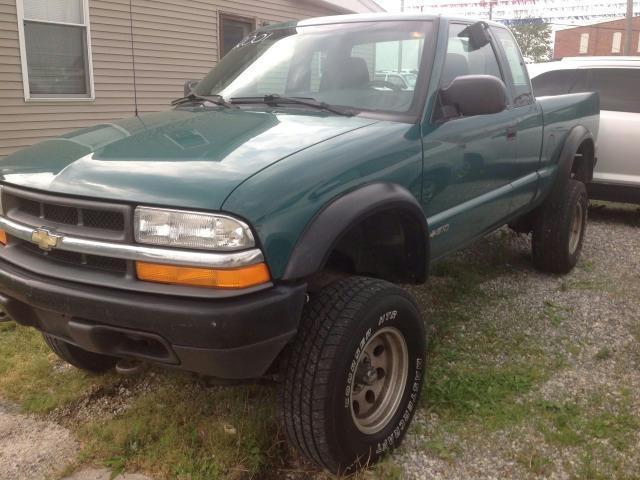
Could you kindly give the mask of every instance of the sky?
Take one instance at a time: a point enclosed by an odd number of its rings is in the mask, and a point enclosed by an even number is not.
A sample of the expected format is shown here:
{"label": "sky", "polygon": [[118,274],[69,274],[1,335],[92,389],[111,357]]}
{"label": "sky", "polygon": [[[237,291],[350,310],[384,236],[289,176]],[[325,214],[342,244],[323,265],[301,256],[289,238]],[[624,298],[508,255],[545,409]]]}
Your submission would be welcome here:
{"label": "sky", "polygon": [[[590,24],[624,17],[626,9],[626,0],[514,0],[510,1],[495,1],[493,20],[507,22],[528,17],[543,18],[556,30],[576,25]],[[446,4],[450,7],[445,9],[442,12],[454,15],[467,15],[479,18],[487,17],[488,8],[484,3],[488,4],[491,0],[430,0],[405,0],[405,5],[410,8],[421,4],[428,8],[431,5]],[[401,0],[376,0],[381,6],[391,12],[400,12]],[[633,0],[635,14],[640,16],[640,0]]]}

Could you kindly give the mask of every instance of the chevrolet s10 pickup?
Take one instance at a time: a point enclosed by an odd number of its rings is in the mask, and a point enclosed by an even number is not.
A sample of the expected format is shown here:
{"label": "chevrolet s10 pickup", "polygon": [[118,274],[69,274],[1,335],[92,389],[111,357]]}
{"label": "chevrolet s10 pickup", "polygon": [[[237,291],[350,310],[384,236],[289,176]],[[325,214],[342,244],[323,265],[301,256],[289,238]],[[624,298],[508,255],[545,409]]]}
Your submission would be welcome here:
{"label": "chevrolet s10 pickup", "polygon": [[[268,26],[251,33],[194,86],[188,81],[184,98],[176,99],[168,110],[83,129],[21,150],[0,161],[0,302],[14,322],[40,330],[54,353],[78,368],[100,373],[123,362],[145,361],[225,379],[250,379],[268,376],[281,380],[280,416],[289,442],[318,466],[333,472],[346,472],[372,462],[399,445],[418,406],[424,379],[426,339],[423,317],[412,296],[395,284],[424,283],[433,263],[503,225],[532,236],[532,261],[542,272],[567,273],[577,262],[584,238],[588,203],[585,185],[593,178],[600,99],[590,92],[535,99],[520,51],[508,29],[497,23],[425,15],[405,16],[387,14],[326,17]],[[402,86],[391,80],[390,71],[414,80]]]}

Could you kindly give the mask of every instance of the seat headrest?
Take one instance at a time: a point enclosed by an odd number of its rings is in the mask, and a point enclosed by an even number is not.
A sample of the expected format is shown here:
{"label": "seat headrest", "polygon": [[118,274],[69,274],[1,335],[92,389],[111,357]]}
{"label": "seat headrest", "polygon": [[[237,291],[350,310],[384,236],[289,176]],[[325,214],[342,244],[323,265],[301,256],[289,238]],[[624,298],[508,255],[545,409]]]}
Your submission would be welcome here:
{"label": "seat headrest", "polygon": [[366,62],[363,58],[357,57],[348,57],[347,59],[343,59],[336,61],[327,63],[323,72],[320,84],[320,90],[346,89],[367,85],[370,81],[369,71]]}
{"label": "seat headrest", "polygon": [[468,75],[469,69],[467,59],[463,55],[456,53],[448,53],[446,57],[442,77],[442,85],[446,86],[452,82],[456,77],[461,76]]}

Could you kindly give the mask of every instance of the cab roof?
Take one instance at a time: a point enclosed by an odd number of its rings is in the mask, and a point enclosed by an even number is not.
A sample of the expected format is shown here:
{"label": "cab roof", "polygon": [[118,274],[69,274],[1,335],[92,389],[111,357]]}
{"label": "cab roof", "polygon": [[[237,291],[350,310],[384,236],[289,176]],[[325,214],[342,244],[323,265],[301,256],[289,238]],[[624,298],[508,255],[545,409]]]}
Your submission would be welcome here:
{"label": "cab roof", "polygon": [[310,18],[298,21],[294,21],[274,24],[259,28],[258,30],[267,30],[285,28],[289,28],[297,26],[305,26],[326,25],[344,23],[373,22],[394,21],[420,21],[441,19],[449,21],[483,21],[491,26],[502,27],[505,26],[497,22],[490,21],[472,18],[427,14],[404,14],[390,13],[368,13],[364,14],[350,14]]}

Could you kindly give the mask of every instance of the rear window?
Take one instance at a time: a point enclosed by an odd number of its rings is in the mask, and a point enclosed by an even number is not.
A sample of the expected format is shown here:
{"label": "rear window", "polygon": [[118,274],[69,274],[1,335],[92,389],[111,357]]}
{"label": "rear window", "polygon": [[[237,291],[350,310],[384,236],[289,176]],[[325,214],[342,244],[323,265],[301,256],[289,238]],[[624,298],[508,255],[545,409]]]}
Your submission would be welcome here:
{"label": "rear window", "polygon": [[566,70],[558,70],[546,72],[538,76],[534,77],[531,81],[535,96],[549,96],[581,92],[586,91],[586,70],[568,69]]}
{"label": "rear window", "polygon": [[600,106],[601,110],[605,110],[625,112],[640,113],[640,69],[590,69],[590,89],[596,91],[600,94]]}
{"label": "rear window", "polygon": [[573,69],[550,71],[542,74],[532,79],[532,84],[535,96],[548,96],[589,91],[599,92],[601,110],[640,113],[640,68],[593,68],[591,69]]}

